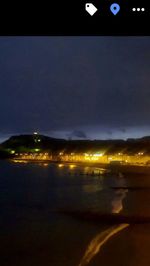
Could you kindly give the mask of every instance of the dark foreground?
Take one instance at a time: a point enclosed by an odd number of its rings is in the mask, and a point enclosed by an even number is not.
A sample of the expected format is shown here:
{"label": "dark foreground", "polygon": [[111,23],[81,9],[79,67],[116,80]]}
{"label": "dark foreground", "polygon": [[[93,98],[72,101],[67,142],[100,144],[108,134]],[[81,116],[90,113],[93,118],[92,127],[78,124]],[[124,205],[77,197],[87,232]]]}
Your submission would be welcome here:
{"label": "dark foreground", "polygon": [[[90,171],[90,166],[74,166],[68,165],[59,167],[57,164],[45,164],[31,163],[23,164],[0,161],[0,208],[1,212],[0,227],[0,240],[1,246],[0,253],[0,265],[5,266],[46,266],[50,265],[57,266],[82,266],[86,265],[93,266],[108,266],[106,265],[125,266],[129,265],[136,266],[145,266],[150,265],[150,255],[149,251],[150,243],[150,176],[146,175],[130,174],[118,175],[116,172],[105,176],[105,171],[101,170],[101,175],[97,176],[83,175],[77,173]],[[95,171],[99,169],[95,166]]]}

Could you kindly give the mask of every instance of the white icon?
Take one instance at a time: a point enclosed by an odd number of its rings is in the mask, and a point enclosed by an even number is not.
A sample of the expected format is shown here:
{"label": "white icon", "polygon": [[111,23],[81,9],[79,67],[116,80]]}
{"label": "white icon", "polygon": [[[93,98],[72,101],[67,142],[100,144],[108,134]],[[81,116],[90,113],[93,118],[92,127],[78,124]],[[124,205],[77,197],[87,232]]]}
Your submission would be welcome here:
{"label": "white icon", "polygon": [[140,12],[140,11],[144,12],[145,10],[145,8],[132,8],[132,11],[135,12]]}
{"label": "white icon", "polygon": [[92,16],[96,13],[98,9],[91,3],[86,3],[85,6],[85,10]]}

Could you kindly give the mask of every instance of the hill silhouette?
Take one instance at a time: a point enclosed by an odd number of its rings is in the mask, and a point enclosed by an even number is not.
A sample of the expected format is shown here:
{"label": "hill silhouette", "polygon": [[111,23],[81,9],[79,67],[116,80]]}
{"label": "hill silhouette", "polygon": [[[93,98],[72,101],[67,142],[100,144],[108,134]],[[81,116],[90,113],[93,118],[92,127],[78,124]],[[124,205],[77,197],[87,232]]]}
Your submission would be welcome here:
{"label": "hill silhouette", "polygon": [[139,152],[143,152],[146,154],[150,154],[150,136],[146,136],[141,138],[135,139],[130,139],[124,140],[120,139],[98,140],[69,140],[53,138],[48,136],[40,135],[17,135],[11,137],[0,145],[0,157],[4,156],[10,153],[11,150],[14,150],[16,152],[33,152],[36,150],[43,152],[45,151],[49,151],[56,154],[62,151],[67,153],[74,152],[78,153],[103,151],[107,154],[112,154],[120,152],[125,153],[131,155]]}

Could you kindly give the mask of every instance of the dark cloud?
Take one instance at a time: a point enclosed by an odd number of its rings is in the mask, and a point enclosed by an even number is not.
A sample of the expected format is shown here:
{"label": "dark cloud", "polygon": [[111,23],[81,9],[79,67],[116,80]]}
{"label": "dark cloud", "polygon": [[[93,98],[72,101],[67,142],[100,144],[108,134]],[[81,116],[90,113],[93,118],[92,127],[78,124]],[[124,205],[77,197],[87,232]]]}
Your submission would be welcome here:
{"label": "dark cloud", "polygon": [[106,133],[111,136],[112,136],[113,132],[111,130],[107,130]]}
{"label": "dark cloud", "polygon": [[126,133],[127,130],[125,128],[121,128],[120,130],[122,133]]}
{"label": "dark cloud", "polygon": [[80,130],[75,130],[70,133],[66,135],[68,136],[67,137],[70,139],[74,138],[73,139],[79,138],[82,139],[86,139],[87,137],[87,135],[85,134],[86,133]]}

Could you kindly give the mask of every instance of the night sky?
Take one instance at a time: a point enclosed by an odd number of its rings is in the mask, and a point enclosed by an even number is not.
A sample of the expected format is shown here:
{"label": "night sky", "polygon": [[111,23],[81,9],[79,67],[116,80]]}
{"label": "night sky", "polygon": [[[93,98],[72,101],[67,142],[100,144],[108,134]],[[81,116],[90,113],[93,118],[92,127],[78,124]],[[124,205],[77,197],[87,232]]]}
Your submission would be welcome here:
{"label": "night sky", "polygon": [[39,132],[53,137],[70,138],[77,139],[75,138],[103,139],[137,137],[146,135],[150,135],[150,37],[0,37],[0,141],[9,136],[14,134]]}

